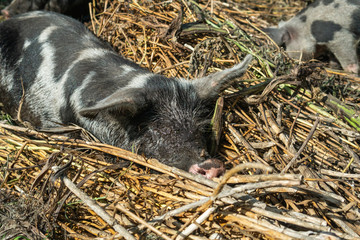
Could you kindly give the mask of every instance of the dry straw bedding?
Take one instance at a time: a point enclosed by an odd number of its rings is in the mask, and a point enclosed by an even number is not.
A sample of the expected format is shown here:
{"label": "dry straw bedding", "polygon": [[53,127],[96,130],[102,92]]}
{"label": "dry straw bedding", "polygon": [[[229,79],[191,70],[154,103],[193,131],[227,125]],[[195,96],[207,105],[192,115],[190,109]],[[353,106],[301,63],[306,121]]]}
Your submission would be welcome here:
{"label": "dry straw bedding", "polygon": [[65,128],[81,132],[82,139],[72,139],[61,133],[41,133],[28,128],[1,123],[0,134],[1,189],[0,194],[0,235],[2,239],[13,239],[18,236],[34,239],[119,239],[122,235],[126,239],[241,239],[357,239],[360,234],[360,199],[359,122],[358,111],[359,79],[329,68],[322,62],[301,63],[291,60],[261,32],[262,28],[292,15],[304,7],[305,2],[260,0],[254,1],[103,1],[91,7],[91,20],[88,24],[95,34],[112,44],[121,54],[148,69],[169,76],[192,78],[227,68],[240,61],[246,54],[251,53],[255,59],[247,73],[219,97],[213,120],[213,147],[219,142],[217,154],[230,170],[222,178],[211,180],[204,179],[124,150],[96,142],[87,132],[76,127]]}

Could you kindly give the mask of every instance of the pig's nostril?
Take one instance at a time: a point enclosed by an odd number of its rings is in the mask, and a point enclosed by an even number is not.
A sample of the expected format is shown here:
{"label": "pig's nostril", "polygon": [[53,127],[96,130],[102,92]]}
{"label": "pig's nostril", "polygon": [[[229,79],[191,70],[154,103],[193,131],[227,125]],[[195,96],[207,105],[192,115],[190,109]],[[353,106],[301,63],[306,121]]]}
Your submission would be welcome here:
{"label": "pig's nostril", "polygon": [[201,174],[200,175],[206,176],[206,171],[205,171],[202,169],[198,169],[198,170],[197,174]]}
{"label": "pig's nostril", "polygon": [[204,175],[205,177],[206,173],[206,169],[205,171],[202,167],[201,169],[198,164],[195,164],[191,166],[189,170],[190,173],[202,175]]}

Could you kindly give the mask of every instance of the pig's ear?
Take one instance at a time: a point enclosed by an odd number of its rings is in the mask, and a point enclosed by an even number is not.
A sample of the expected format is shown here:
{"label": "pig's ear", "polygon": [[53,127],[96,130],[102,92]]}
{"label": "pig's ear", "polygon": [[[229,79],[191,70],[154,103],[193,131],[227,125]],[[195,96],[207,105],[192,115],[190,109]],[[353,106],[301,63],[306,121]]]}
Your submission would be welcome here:
{"label": "pig's ear", "polygon": [[274,28],[276,27],[271,27],[269,28],[263,29],[263,30],[278,46],[282,46],[284,44],[288,43],[291,38],[290,34],[287,28],[286,27]]}
{"label": "pig's ear", "polygon": [[236,65],[231,68],[212,74],[202,78],[196,79],[193,82],[193,84],[200,97],[204,99],[208,99],[216,97],[217,94],[226,87],[237,78],[242,76],[246,71],[252,59],[252,55],[248,54],[241,63]]}
{"label": "pig's ear", "polygon": [[104,111],[127,113],[131,115],[135,115],[138,111],[146,105],[144,95],[142,90],[137,88],[126,89],[126,88],[117,91],[111,95],[92,106],[80,109],[79,114],[85,117],[95,117],[99,112]]}
{"label": "pig's ear", "polygon": [[282,34],[282,44],[285,44],[285,47],[289,44],[292,39],[293,34],[291,34],[290,30],[286,28],[285,28]]}

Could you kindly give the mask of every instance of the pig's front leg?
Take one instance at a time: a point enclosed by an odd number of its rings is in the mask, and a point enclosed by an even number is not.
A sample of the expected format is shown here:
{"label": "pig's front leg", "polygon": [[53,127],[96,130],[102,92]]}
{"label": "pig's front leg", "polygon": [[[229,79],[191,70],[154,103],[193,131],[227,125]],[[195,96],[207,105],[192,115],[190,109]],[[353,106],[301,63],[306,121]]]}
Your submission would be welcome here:
{"label": "pig's front leg", "polygon": [[347,72],[358,74],[359,70],[359,66],[357,54],[356,48],[357,50],[356,40],[353,35],[353,34],[345,30],[342,30],[336,34],[337,36],[333,39],[335,40],[330,41],[327,45],[329,49],[335,56],[340,63],[343,69]]}

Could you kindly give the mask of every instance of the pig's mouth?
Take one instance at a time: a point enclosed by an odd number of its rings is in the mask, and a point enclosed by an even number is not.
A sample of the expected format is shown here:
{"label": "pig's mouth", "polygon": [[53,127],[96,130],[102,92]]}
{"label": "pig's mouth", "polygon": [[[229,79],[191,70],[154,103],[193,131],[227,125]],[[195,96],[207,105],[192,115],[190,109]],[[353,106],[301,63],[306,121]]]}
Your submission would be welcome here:
{"label": "pig's mouth", "polygon": [[224,174],[225,170],[224,164],[219,160],[214,158],[210,159],[208,159],[201,163],[192,165],[189,170],[190,173],[202,175],[207,178],[210,179],[215,178],[213,177],[218,177]]}

